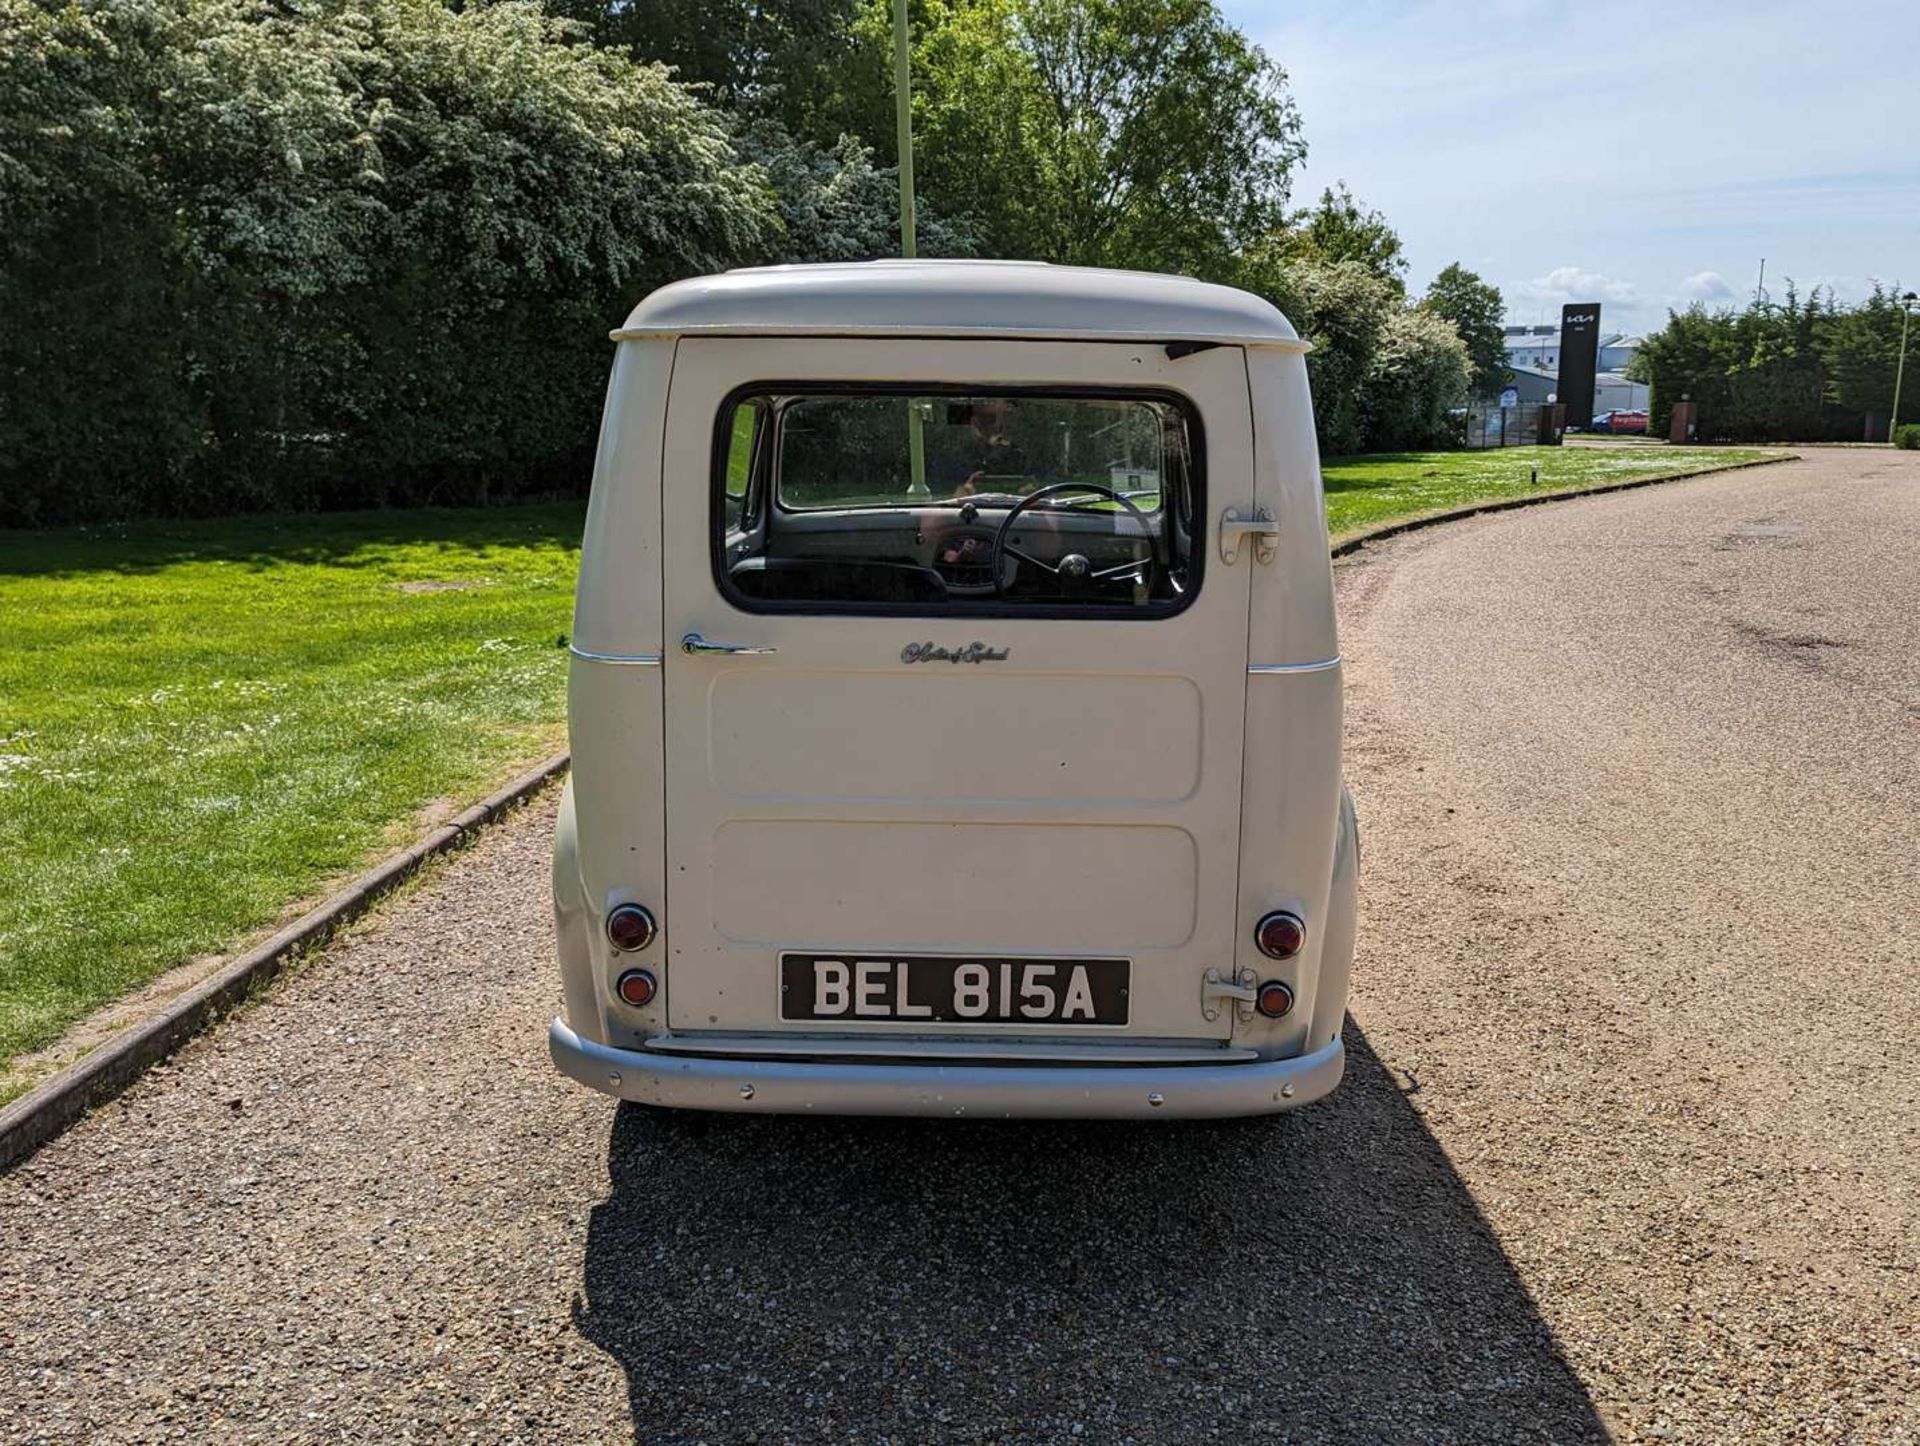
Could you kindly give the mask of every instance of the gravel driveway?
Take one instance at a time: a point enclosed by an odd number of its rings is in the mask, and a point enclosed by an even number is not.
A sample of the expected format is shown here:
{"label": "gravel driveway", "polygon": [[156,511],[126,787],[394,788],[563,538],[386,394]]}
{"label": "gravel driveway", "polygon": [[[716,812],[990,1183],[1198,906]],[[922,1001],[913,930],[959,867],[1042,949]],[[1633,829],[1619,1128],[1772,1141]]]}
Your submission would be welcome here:
{"label": "gravel driveway", "polygon": [[1340,568],[1350,679],[1351,772],[1368,844],[1349,1079],[1328,1103],[1277,1121],[1156,1127],[678,1117],[621,1109],[552,1075],[542,1029],[557,1005],[546,908],[550,796],[390,903],[297,976],[0,1181],[0,1438],[33,1440],[390,1439],[734,1441],[1460,1441],[1919,1439],[1915,918],[1920,918],[1920,459],[1836,450],[1808,462],[1481,519],[1374,548]]}

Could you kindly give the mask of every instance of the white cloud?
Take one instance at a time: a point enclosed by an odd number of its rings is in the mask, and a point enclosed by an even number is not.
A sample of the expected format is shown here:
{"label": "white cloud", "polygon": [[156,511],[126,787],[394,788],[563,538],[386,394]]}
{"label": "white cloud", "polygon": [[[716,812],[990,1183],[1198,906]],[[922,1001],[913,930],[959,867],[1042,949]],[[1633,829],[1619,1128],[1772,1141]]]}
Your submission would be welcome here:
{"label": "white cloud", "polygon": [[1509,305],[1523,311],[1537,306],[1552,306],[1595,301],[1633,307],[1638,303],[1637,290],[1631,282],[1569,265],[1554,268],[1542,276],[1516,283],[1504,290]]}
{"label": "white cloud", "polygon": [[1724,277],[1717,272],[1709,270],[1699,272],[1685,278],[1677,289],[1681,303],[1701,303],[1706,304],[1731,302],[1735,295],[1734,290]]}

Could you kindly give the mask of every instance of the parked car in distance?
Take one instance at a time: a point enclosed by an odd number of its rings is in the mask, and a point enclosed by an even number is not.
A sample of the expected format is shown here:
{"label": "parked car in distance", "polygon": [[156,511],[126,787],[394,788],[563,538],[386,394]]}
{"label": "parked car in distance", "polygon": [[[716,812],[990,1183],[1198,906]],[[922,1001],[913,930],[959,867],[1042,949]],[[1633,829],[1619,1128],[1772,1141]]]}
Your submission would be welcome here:
{"label": "parked car in distance", "polygon": [[1623,434],[1642,434],[1648,430],[1649,414],[1646,410],[1611,410],[1594,416],[1591,429],[1595,433]]}
{"label": "parked car in distance", "polygon": [[674,283],[645,298],[619,330],[579,569],[570,676],[571,767],[554,844],[554,893],[565,1012],[548,1033],[558,1068],[624,1101],[704,1109],[875,1114],[1195,1117],[1280,1111],[1324,1096],[1341,1078],[1360,844],[1341,776],[1341,667],[1304,343],[1264,299],[1190,279],[1022,263],[925,261],[766,268]]}

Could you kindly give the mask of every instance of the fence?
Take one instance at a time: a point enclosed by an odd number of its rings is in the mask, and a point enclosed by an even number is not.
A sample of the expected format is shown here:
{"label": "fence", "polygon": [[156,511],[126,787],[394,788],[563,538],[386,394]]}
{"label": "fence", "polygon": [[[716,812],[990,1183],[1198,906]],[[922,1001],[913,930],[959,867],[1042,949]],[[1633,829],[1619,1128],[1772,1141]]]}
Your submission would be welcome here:
{"label": "fence", "polygon": [[1563,407],[1552,404],[1523,404],[1507,407],[1485,403],[1477,403],[1466,410],[1465,446],[1470,449],[1486,449],[1512,446],[1559,445],[1561,441]]}

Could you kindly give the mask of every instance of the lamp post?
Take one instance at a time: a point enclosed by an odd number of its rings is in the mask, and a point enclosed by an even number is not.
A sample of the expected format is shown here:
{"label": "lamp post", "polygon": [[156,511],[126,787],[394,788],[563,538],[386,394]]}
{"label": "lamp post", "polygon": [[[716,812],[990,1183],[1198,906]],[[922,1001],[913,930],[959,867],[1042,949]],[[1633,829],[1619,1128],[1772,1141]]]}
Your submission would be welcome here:
{"label": "lamp post", "polygon": [[1889,422],[1888,439],[1889,443],[1895,442],[1898,425],[1898,411],[1903,380],[1905,355],[1909,327],[1914,305],[1920,301],[1920,293],[1909,291],[1899,298],[1903,314],[1901,341],[1896,372],[1896,379]]}
{"label": "lamp post", "polygon": [[[915,258],[917,248],[911,124],[910,56],[907,0],[892,0],[901,242],[902,258]],[[908,495],[918,498],[930,496],[926,476],[924,433],[919,398],[909,397],[906,401],[907,410],[910,477]]]}
{"label": "lamp post", "polygon": [[901,255],[907,259],[916,256],[916,225],[911,124],[910,58],[907,0],[893,0],[892,6],[901,235]]}

